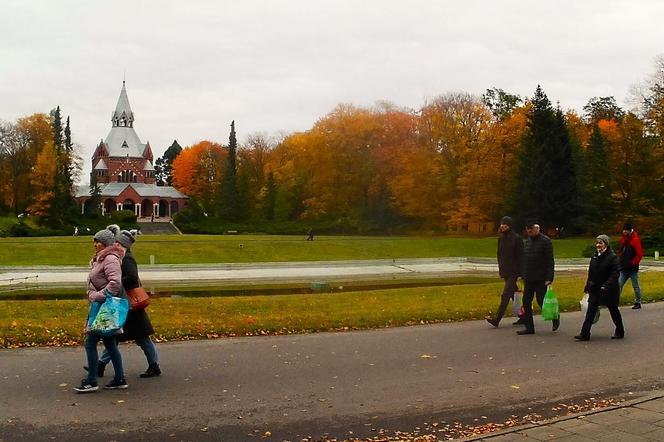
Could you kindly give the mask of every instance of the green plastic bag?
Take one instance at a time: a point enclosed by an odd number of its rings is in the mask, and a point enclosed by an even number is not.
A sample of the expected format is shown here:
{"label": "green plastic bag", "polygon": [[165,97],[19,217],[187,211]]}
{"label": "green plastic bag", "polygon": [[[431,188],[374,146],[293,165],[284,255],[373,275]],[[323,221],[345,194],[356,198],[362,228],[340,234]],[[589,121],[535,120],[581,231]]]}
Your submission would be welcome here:
{"label": "green plastic bag", "polygon": [[559,304],[556,296],[551,286],[550,285],[547,289],[543,302],[541,313],[544,320],[554,320],[559,318]]}

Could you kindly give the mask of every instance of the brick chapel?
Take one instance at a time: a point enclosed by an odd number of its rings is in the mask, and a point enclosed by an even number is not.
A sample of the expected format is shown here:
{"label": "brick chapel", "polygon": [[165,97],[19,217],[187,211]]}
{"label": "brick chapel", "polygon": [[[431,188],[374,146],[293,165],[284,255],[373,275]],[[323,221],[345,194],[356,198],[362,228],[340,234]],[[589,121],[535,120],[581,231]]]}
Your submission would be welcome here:
{"label": "brick chapel", "polygon": [[[170,218],[187,204],[188,197],[171,186],[159,186],[155,184],[154,158],[149,142],[143,145],[133,126],[135,119],[129,103],[124,80],[122,89],[114,112],[111,117],[112,127],[105,140],[101,140],[92,157],[92,171],[101,191],[102,202],[101,207],[102,215],[121,210],[132,210],[139,219]],[[76,194],[76,200],[83,214],[90,209],[91,199],[89,186],[80,186]]]}

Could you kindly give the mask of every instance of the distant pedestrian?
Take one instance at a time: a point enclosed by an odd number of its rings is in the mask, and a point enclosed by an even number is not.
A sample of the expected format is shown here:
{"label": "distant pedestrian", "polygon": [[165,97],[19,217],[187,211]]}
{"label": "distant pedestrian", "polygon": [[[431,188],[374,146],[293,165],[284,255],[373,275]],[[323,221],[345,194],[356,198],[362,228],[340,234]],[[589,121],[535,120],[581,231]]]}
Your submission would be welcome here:
{"label": "distant pedestrian", "polygon": [[[93,238],[94,242],[95,254],[91,262],[91,268],[88,279],[87,292],[89,304],[106,301],[106,291],[113,296],[127,297],[122,289],[121,276],[121,261],[125,253],[124,249],[119,245],[115,244],[116,236],[114,232],[106,228],[96,233]],[[117,345],[116,337],[103,337],[98,334],[88,332],[86,321],[85,331],[86,333],[85,346],[87,361],[89,369],[87,377],[81,381],[80,386],[74,388],[75,392],[82,393],[98,391],[97,374],[98,358],[97,343],[102,340],[105,348],[108,352],[113,363],[115,375],[113,380],[104,387],[108,389],[123,389],[128,387],[124,375],[121,355]]]}
{"label": "distant pedestrian", "polygon": [[[154,344],[150,336],[155,333],[145,308],[140,310],[131,310],[128,312],[127,319],[123,327],[123,333],[117,338],[121,342],[134,340],[136,344],[141,348],[147,360],[148,366],[145,372],[140,374],[140,378],[145,378],[158,376],[162,373],[159,364],[158,354]],[[122,272],[122,284],[125,290],[128,291],[140,286],[136,260],[131,252],[131,248],[136,239],[136,230],[129,231],[123,230],[117,234],[116,241],[126,252],[121,264]],[[103,376],[105,367],[111,359],[110,355],[106,350],[100,358],[98,372],[98,376]]]}
{"label": "distant pedestrian", "polygon": [[74,231],[73,236],[78,236],[79,232],[78,228],[76,225]]}
{"label": "distant pedestrian", "polygon": [[642,244],[638,235],[632,224],[628,222],[624,224],[620,240],[619,257],[621,272],[620,270],[619,284],[621,293],[627,280],[630,278],[634,293],[634,304],[632,309],[641,309],[642,297],[638,276],[639,268],[639,264],[643,256]]}
{"label": "distant pedestrian", "polygon": [[314,234],[313,229],[309,229],[307,233],[308,234],[307,241],[313,241],[314,239]]}
{"label": "distant pedestrian", "polygon": [[522,238],[513,230],[513,219],[507,215],[500,219],[500,225],[499,229],[500,235],[497,245],[497,256],[499,275],[504,281],[504,286],[499,307],[494,318],[488,317],[485,320],[497,328],[501,320],[504,315],[510,300],[518,290],[517,285],[517,280],[521,274],[524,247]]}
{"label": "distant pedestrian", "polygon": [[154,222],[154,213],[152,213],[151,216],[151,222]]}
{"label": "distant pedestrian", "polygon": [[[538,305],[542,307],[545,294],[548,288],[552,284],[554,276],[554,258],[552,240],[540,232],[540,225],[532,219],[526,222],[526,231],[528,238],[525,245],[523,261],[524,261],[522,274],[524,282],[523,304],[524,310],[523,322],[526,328],[516,332],[520,335],[535,334],[532,307],[533,298],[536,298]],[[560,327],[560,318],[553,320],[552,330],[555,331]]]}
{"label": "distant pedestrian", "polygon": [[619,308],[620,292],[618,281],[620,272],[618,258],[615,253],[611,250],[609,236],[600,234],[596,239],[596,252],[590,260],[587,280],[583,292],[588,294],[588,307],[580,334],[573,337],[579,341],[588,341],[590,337],[590,332],[595,316],[600,305],[607,306],[615,326],[615,332],[611,339],[623,339],[625,332]]}

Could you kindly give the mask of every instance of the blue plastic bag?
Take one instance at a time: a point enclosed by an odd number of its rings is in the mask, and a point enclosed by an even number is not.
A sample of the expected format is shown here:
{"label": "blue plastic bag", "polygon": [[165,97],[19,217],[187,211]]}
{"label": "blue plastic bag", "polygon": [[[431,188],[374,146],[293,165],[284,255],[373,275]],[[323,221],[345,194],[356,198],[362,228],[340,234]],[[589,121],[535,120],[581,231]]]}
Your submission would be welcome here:
{"label": "blue plastic bag", "polygon": [[122,332],[122,328],[126,320],[129,309],[129,303],[126,298],[114,297],[107,291],[105,291],[106,299],[103,303],[99,302],[95,302],[91,303],[88,319],[88,329],[89,333],[97,334],[106,337],[115,335]]}

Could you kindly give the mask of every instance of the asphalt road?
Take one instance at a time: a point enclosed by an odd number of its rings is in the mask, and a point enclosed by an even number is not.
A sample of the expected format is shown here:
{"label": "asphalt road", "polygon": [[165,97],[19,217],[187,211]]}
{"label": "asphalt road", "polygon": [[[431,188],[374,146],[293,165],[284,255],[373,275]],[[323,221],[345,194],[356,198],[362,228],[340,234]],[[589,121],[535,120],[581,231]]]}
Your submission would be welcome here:
{"label": "asphalt road", "polygon": [[549,324],[536,319],[537,335],[517,336],[509,318],[497,330],[480,321],[350,332],[264,337],[231,338],[209,341],[158,344],[164,374],[160,378],[138,379],[138,375],[145,367],[144,356],[135,345],[121,347],[130,388],[122,391],[102,391],[84,395],[72,393],[72,386],[83,378],[84,348],[0,350],[0,441],[79,440],[253,440],[270,432],[270,440],[300,440],[306,438],[372,436],[379,428],[410,431],[426,422],[484,419],[498,421],[514,413],[551,409],[551,405],[571,398],[610,397],[633,393],[632,397],[663,387],[664,342],[661,338],[664,321],[664,304],[648,304],[641,310],[622,309],[627,335],[623,341],[609,340],[614,328],[605,309],[590,342],[578,343],[571,338],[580,331],[581,313],[563,313],[560,331],[551,333]]}

